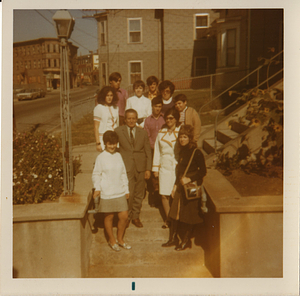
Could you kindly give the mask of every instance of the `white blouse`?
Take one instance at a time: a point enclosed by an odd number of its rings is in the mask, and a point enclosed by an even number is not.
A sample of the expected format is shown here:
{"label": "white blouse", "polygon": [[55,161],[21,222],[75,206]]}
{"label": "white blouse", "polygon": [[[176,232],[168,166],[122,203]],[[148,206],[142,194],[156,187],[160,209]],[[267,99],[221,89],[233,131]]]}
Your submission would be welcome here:
{"label": "white blouse", "polygon": [[94,109],[94,120],[100,122],[99,128],[100,142],[102,147],[104,148],[103,137],[103,135],[106,131],[111,130],[113,131],[115,128],[119,126],[119,110],[117,106],[107,106],[100,104],[98,104]]}

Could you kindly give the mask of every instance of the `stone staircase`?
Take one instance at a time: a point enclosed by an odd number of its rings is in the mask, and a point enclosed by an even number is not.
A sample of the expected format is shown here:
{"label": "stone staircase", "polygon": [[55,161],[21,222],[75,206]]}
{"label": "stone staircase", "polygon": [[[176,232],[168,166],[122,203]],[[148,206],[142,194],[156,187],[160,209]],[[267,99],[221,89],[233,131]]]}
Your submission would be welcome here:
{"label": "stone staircase", "polygon": [[[194,228],[192,240],[192,248],[181,251],[175,251],[174,247],[164,248],[160,245],[168,240],[169,229],[162,229],[163,220],[161,215],[162,211],[162,207],[149,207],[147,196],[143,202],[140,218],[144,226],[143,228],[137,228],[131,223],[125,234],[125,241],[132,246],[131,250],[122,249],[119,253],[114,251],[108,246],[105,236],[103,225],[103,218],[102,214],[95,215],[95,221],[94,226],[97,232],[93,234],[92,244],[90,252],[90,257],[89,278],[210,278],[212,276],[204,264],[204,252],[202,247],[205,241],[203,224],[199,224]],[[116,227],[114,227],[115,237],[116,235]],[[113,225],[116,226],[117,219]]]}
{"label": "stone staircase", "polygon": [[[236,153],[237,149],[240,147],[240,143],[243,136],[247,134],[248,139],[251,135],[249,146],[253,152],[260,147],[261,143],[260,138],[261,140],[262,133],[260,130],[250,126],[250,121],[245,119],[241,122],[238,118],[242,118],[246,115],[248,104],[248,102],[241,106],[230,114],[218,122],[217,135],[217,140],[215,144],[214,131],[214,125],[206,128],[204,126],[204,130],[202,133],[198,142],[198,146],[201,147],[206,159],[206,165],[209,166],[214,165],[215,153],[215,147],[217,152],[222,151],[225,155],[228,151],[230,157],[231,156]],[[275,92],[278,90],[283,94],[283,79],[272,86],[270,93]]]}

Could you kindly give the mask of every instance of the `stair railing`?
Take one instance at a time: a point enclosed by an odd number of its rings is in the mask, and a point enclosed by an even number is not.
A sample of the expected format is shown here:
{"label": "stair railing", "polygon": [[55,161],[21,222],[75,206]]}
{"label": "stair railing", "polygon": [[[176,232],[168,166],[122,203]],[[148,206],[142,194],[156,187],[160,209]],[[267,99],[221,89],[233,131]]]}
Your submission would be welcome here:
{"label": "stair railing", "polygon": [[[214,136],[214,142],[215,154],[217,151],[217,135],[218,129],[217,131],[218,123],[218,118],[221,113],[229,108],[238,102],[243,97],[238,97],[236,100],[221,110],[219,110],[217,114],[215,119]],[[266,83],[268,83],[268,81],[276,76],[283,71],[283,68],[281,69],[270,77],[267,78],[267,79],[248,91],[249,94],[254,90],[258,88],[262,85]]]}
{"label": "stair railing", "polygon": [[[218,98],[229,91],[234,87],[249,77],[256,72],[257,72],[257,83],[256,87],[259,87],[259,70],[265,66],[265,64],[261,65],[251,72],[237,82],[232,85],[228,88],[219,94],[213,99],[208,102],[202,106],[201,107],[198,112],[201,119],[201,112],[205,106],[209,105],[210,104]],[[271,61],[273,60],[281,54],[283,53],[283,49],[282,51],[276,54],[276,55],[269,59],[269,61],[268,65],[270,65]]]}

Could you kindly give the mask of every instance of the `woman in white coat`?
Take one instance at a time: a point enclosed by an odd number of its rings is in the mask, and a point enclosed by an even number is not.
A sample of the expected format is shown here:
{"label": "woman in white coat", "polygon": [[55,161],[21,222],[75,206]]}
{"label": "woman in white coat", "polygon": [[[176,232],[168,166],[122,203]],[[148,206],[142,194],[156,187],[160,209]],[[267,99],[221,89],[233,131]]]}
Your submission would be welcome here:
{"label": "woman in white coat", "polygon": [[[177,162],[175,158],[175,145],[177,141],[179,129],[180,129],[179,124],[179,112],[175,108],[171,108],[164,113],[164,118],[166,123],[159,132],[154,146],[154,151],[152,171],[154,172],[154,176],[159,178],[159,193],[162,199],[162,204],[167,218],[169,213],[170,207],[170,196],[176,179],[175,170]],[[166,220],[162,228],[167,228],[168,225]]]}
{"label": "woman in white coat", "polygon": [[109,130],[114,131],[115,128],[119,126],[119,110],[117,105],[118,99],[115,89],[109,86],[105,86],[99,91],[97,98],[98,105],[94,109],[94,130],[96,142],[96,149],[100,152],[104,149],[103,134]]}

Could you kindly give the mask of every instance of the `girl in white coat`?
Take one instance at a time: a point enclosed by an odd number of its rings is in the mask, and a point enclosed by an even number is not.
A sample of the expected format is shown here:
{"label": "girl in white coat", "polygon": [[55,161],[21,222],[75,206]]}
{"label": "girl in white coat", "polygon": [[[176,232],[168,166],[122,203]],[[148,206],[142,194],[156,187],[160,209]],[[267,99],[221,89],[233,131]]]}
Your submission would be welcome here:
{"label": "girl in white coat", "polygon": [[[164,118],[166,123],[159,132],[155,142],[154,151],[153,164],[152,171],[154,172],[154,176],[159,178],[159,193],[162,198],[162,203],[165,213],[167,218],[169,213],[170,207],[170,196],[176,179],[175,170],[177,162],[175,158],[175,145],[178,137],[178,133],[180,128],[179,123],[179,112],[175,108],[171,108],[164,113]],[[162,228],[167,228],[168,225],[166,220]]]}

